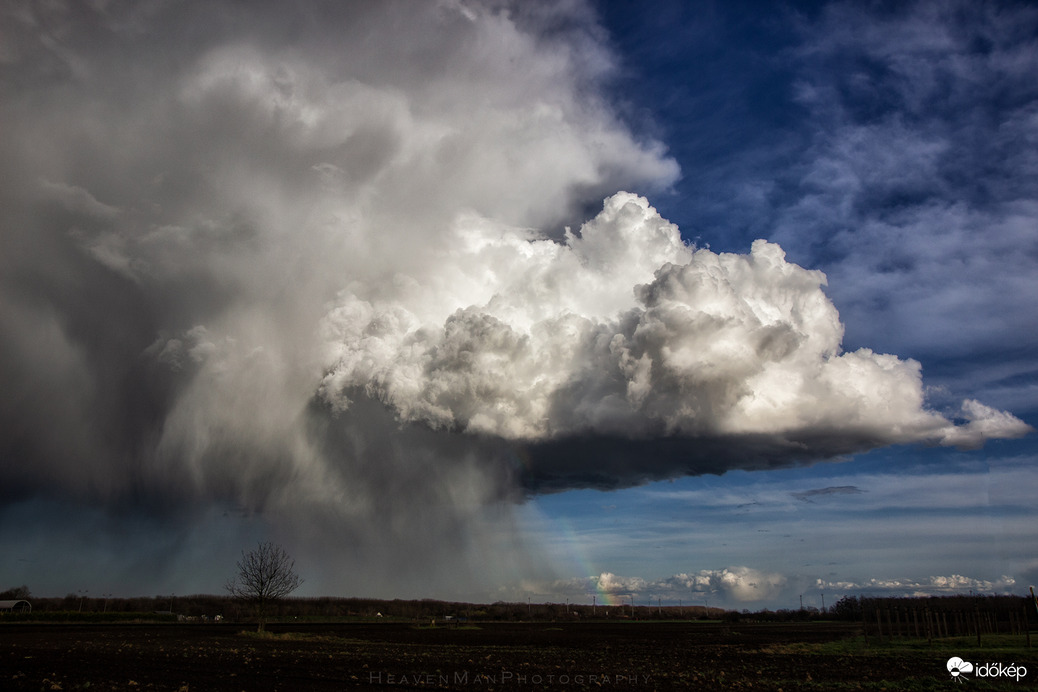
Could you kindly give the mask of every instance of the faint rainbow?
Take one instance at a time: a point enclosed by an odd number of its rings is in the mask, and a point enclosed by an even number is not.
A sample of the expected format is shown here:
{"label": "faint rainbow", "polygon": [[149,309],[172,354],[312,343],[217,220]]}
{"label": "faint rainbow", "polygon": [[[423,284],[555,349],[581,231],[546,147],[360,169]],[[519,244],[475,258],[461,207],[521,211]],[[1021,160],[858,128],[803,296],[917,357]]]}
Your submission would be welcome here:
{"label": "faint rainbow", "polygon": [[[591,588],[588,592],[588,596],[592,598],[592,603],[605,606],[614,606],[619,604],[616,594],[601,588],[600,583],[602,572],[593,565],[588,557],[582,542],[568,519],[562,517],[553,520],[558,527],[566,545],[564,552],[567,556],[571,557],[575,566],[573,573],[582,575],[591,583]],[[521,474],[531,471],[533,467],[529,453],[523,445],[511,445],[509,459],[513,470]]]}
{"label": "faint rainbow", "polygon": [[589,581],[590,589],[587,593],[588,597],[592,599],[592,604],[607,606],[617,605],[616,595],[611,592],[604,590],[601,586],[601,571],[594,566],[589,559],[581,541],[569,520],[565,518],[555,520],[565,543],[565,553],[573,559],[574,567],[573,572],[582,575]]}

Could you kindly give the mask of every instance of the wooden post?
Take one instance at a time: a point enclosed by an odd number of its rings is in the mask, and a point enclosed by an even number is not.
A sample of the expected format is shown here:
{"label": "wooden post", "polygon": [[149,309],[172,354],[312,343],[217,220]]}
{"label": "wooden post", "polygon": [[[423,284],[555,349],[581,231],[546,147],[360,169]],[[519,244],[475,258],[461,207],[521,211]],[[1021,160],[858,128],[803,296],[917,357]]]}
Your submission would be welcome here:
{"label": "wooden post", "polygon": [[862,621],[864,641],[866,649],[869,647],[868,632],[868,624],[866,603],[864,597],[859,597],[858,601],[861,607],[862,613]]}
{"label": "wooden post", "polygon": [[978,647],[981,646],[981,637],[980,618],[979,607],[975,607],[974,613],[976,620],[977,642]]}
{"label": "wooden post", "polygon": [[1030,631],[1028,621],[1028,609],[1025,604],[1022,621],[1022,626],[1026,635],[1026,639],[1027,647],[1031,649]]}

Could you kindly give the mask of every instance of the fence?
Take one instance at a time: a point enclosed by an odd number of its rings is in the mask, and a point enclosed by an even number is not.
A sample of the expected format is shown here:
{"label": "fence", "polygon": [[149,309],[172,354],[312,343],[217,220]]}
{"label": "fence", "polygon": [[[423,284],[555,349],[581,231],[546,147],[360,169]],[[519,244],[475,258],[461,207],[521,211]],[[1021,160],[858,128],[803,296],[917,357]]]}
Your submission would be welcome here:
{"label": "fence", "polygon": [[1020,635],[1025,637],[1030,647],[1030,630],[1036,621],[1035,606],[1027,600],[1015,597],[987,597],[983,598],[885,599],[861,599],[861,619],[866,637],[891,638],[925,638],[929,640],[953,637],[976,637],[979,645],[985,635]]}

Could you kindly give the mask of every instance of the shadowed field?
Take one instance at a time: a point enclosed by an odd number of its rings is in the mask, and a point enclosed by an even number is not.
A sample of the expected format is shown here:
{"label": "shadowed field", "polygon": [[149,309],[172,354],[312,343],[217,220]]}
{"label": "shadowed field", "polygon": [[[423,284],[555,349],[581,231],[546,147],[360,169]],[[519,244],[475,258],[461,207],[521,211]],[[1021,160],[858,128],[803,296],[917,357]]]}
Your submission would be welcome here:
{"label": "shadowed field", "polygon": [[954,683],[945,666],[949,656],[1023,664],[1030,672],[1024,680],[985,680],[970,676],[970,689],[1027,688],[1035,678],[1036,658],[1020,641],[993,641],[987,649],[971,650],[966,641],[865,643],[856,625],[834,623],[732,624],[693,622],[543,623],[483,623],[453,627],[396,623],[273,625],[265,635],[242,631],[241,625],[214,624],[0,625],[0,657],[4,662],[0,690],[214,690],[467,689],[618,689],[641,690],[694,689],[826,690],[837,689],[946,689]]}

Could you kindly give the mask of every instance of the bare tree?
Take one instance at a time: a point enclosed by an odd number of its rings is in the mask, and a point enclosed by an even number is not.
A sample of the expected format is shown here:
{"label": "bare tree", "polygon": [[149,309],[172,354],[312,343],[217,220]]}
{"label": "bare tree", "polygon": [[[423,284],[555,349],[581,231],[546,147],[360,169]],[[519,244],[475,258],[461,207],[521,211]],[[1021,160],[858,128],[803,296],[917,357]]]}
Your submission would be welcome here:
{"label": "bare tree", "polygon": [[238,574],[224,586],[232,596],[255,606],[258,619],[258,631],[264,631],[267,609],[274,602],[286,596],[297,588],[304,581],[294,572],[294,561],[280,546],[270,542],[261,542],[256,549],[249,552],[242,551],[242,559],[237,562]]}
{"label": "bare tree", "polygon": [[27,600],[31,598],[31,594],[27,585],[24,585],[12,588],[0,593],[0,600]]}

